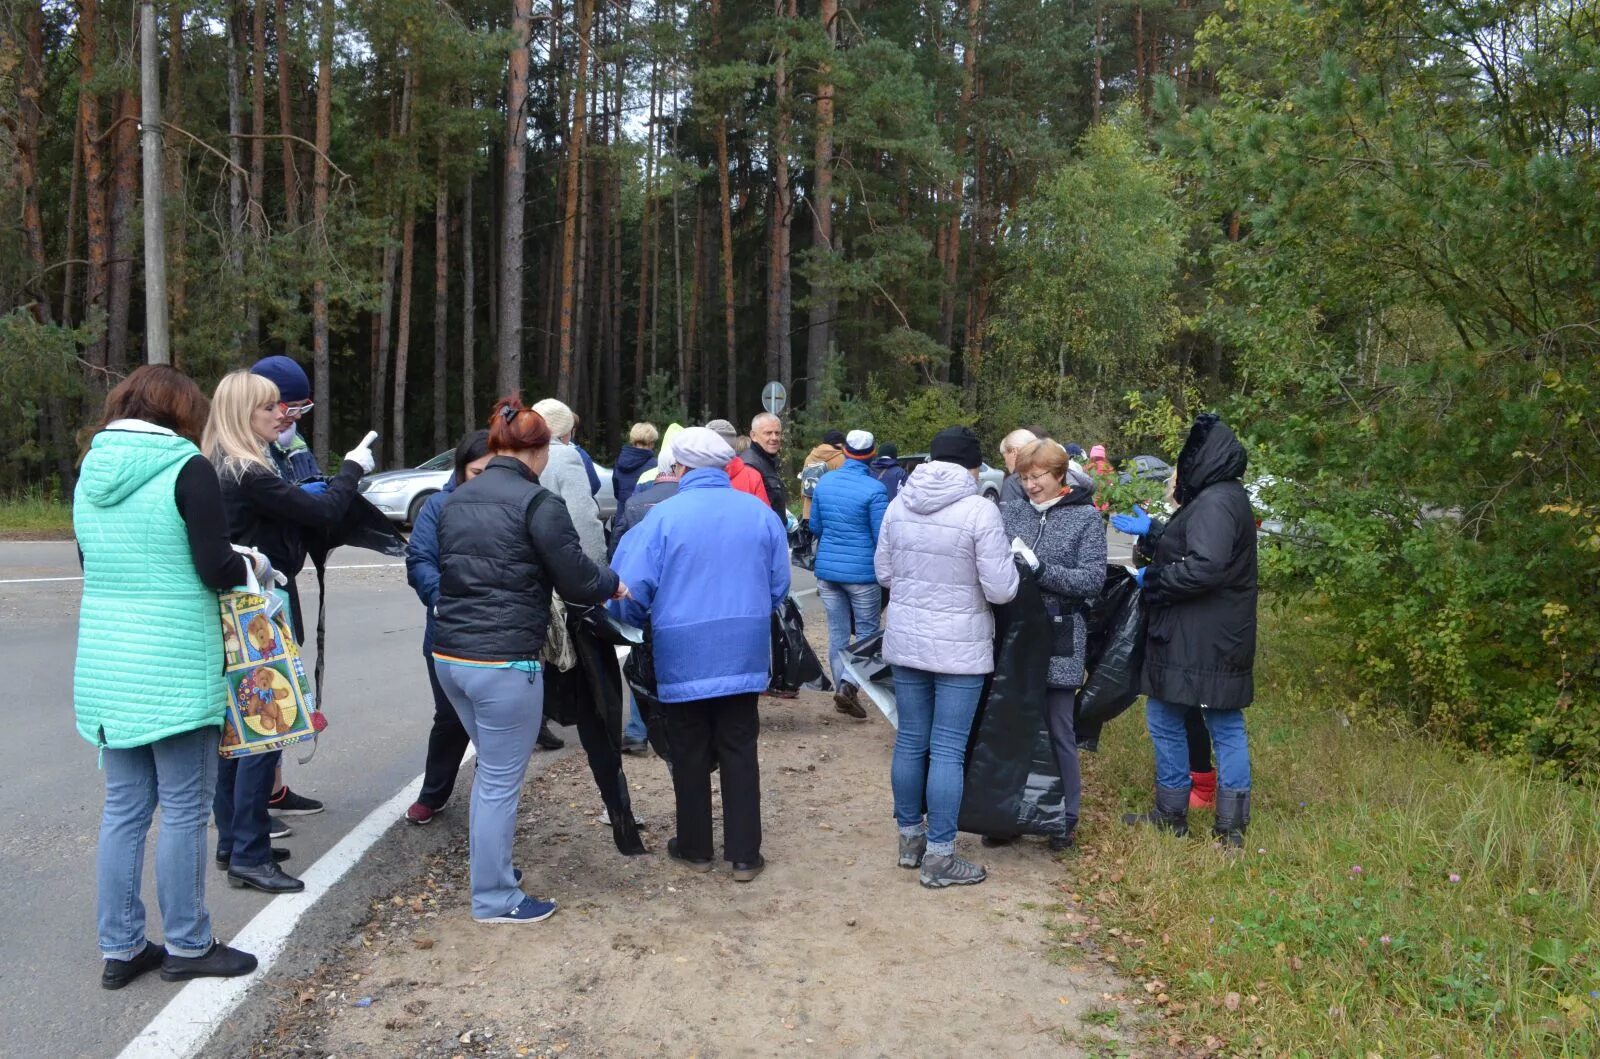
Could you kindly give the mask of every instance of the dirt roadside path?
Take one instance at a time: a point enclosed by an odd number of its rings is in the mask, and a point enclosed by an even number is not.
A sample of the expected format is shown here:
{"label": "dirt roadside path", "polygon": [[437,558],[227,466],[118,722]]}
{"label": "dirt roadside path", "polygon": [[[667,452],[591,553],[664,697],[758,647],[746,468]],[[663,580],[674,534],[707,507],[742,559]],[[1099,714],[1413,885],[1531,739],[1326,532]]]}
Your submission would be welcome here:
{"label": "dirt roadside path", "polygon": [[[307,979],[270,977],[252,1006],[269,1006],[265,1029],[209,1048],[263,1056],[567,1056],[956,1055],[1054,1056],[1103,1053],[1078,1017],[1113,1005],[1104,995],[1127,987],[1090,956],[1052,940],[1045,924],[1072,888],[1070,865],[1053,861],[1037,842],[991,851],[964,835],[960,846],[988,864],[990,881],[978,887],[929,892],[913,872],[897,868],[888,784],[892,732],[879,716],[861,723],[837,716],[826,696],[806,692],[793,701],[763,699],[761,758],[767,871],[751,885],[734,884],[725,863],[706,876],[689,872],[664,857],[673,806],[668,772],[658,759],[629,759],[626,766],[653,855],[627,859],[616,853],[582,756],[569,756],[527,783],[517,849],[531,892],[557,899],[562,909],[545,925],[481,926],[469,920],[466,881],[466,784],[436,825],[412,879],[399,874],[356,937]],[[404,829],[385,841],[404,845],[422,829]],[[1138,1052],[1125,1041],[1106,1041],[1112,1055]]]}

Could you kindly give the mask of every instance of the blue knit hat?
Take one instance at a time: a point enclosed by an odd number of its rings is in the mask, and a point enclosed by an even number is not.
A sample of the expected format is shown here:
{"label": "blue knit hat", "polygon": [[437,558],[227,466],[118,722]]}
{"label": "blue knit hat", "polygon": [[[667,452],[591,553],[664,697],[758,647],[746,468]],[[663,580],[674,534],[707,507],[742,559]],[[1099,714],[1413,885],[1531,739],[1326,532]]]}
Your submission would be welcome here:
{"label": "blue knit hat", "polygon": [[251,373],[267,378],[276,384],[280,393],[280,401],[289,402],[308,400],[311,396],[311,384],[306,374],[299,364],[287,356],[277,355],[263,358],[251,366]]}

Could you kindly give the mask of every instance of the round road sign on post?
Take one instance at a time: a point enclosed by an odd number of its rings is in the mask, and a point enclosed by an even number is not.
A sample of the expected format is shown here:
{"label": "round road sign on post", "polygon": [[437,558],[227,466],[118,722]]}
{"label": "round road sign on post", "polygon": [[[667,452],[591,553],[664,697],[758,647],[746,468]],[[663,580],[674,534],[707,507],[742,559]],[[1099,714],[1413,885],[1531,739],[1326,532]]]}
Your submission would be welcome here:
{"label": "round road sign on post", "polygon": [[787,403],[787,391],[783,384],[777,381],[771,381],[764,386],[761,396],[763,408],[769,413],[776,415],[781,414]]}

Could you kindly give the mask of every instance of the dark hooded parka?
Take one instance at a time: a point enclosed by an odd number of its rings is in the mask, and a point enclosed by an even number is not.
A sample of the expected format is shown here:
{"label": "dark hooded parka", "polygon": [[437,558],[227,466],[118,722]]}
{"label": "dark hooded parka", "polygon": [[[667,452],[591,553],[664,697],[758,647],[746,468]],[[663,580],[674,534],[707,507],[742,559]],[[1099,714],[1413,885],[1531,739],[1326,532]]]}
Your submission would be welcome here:
{"label": "dark hooded parka", "polygon": [[1253,508],[1241,480],[1247,463],[1245,450],[1231,429],[1210,413],[1197,417],[1177,462],[1177,498],[1181,506],[1172,518],[1141,541],[1141,547],[1153,559],[1144,576],[1144,600],[1149,615],[1142,684],[1144,693],[1170,703],[1217,709],[1245,708],[1252,701],[1257,619],[1257,542]]}

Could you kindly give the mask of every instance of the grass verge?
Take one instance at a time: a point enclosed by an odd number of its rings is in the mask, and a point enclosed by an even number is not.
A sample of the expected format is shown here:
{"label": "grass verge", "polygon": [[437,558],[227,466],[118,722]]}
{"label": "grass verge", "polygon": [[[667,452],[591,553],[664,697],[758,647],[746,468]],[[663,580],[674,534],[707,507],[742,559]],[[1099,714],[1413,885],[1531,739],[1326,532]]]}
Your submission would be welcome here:
{"label": "grass verge", "polygon": [[0,497],[0,535],[23,536],[34,534],[51,537],[70,536],[72,529],[71,504],[39,491],[27,491]]}
{"label": "grass verge", "polygon": [[1068,868],[1075,902],[1053,921],[1058,944],[1097,948],[1145,984],[1136,1006],[1160,1015],[1147,1026],[1166,1043],[1205,1052],[1286,1056],[1600,1056],[1600,802],[1591,789],[1528,777],[1487,758],[1462,757],[1413,735],[1349,727],[1337,711],[1355,674],[1325,672],[1314,663],[1315,623],[1264,609],[1257,703],[1248,712],[1253,763],[1254,817],[1242,853],[1226,853],[1209,841],[1211,812],[1193,811],[1188,841],[1122,826],[1118,813],[1149,806],[1152,766],[1140,705],[1107,729],[1098,755],[1085,755],[1085,850]]}

